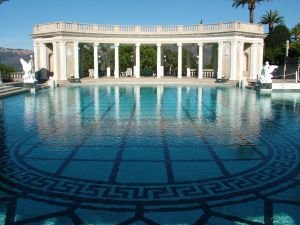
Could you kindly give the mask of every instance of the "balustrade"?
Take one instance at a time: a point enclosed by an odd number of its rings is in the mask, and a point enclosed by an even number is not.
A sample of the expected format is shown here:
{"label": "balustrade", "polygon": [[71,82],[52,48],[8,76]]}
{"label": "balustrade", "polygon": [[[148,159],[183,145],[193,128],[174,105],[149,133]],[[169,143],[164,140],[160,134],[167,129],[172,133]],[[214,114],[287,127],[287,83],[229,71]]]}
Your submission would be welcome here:
{"label": "balustrade", "polygon": [[9,82],[22,81],[23,79],[24,72],[15,72],[11,73],[1,74],[2,81],[5,82]]}
{"label": "balustrade", "polygon": [[33,35],[38,34],[55,32],[60,31],[84,31],[85,33],[94,32],[104,32],[113,34],[116,33],[166,33],[174,34],[195,33],[214,33],[227,31],[239,31],[243,32],[259,34],[264,34],[262,25],[244,23],[238,22],[220,23],[216,24],[212,24],[182,25],[167,25],[161,26],[147,25],[143,26],[127,25],[103,25],[99,24],[95,25],[91,24],[80,24],[74,23],[60,22],[58,23],[54,23],[39,25],[34,26]]}

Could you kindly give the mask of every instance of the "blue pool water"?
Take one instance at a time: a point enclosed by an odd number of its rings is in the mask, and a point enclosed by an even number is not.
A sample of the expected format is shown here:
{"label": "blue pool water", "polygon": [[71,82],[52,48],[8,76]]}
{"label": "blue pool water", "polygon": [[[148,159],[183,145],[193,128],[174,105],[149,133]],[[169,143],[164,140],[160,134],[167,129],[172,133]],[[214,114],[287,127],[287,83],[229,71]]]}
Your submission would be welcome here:
{"label": "blue pool water", "polygon": [[0,224],[208,224],[212,225],[247,224],[264,224],[293,225],[300,224],[300,93],[259,93],[249,90],[240,90],[235,88],[183,86],[87,86],[85,87],[69,87],[12,97],[0,100]]}

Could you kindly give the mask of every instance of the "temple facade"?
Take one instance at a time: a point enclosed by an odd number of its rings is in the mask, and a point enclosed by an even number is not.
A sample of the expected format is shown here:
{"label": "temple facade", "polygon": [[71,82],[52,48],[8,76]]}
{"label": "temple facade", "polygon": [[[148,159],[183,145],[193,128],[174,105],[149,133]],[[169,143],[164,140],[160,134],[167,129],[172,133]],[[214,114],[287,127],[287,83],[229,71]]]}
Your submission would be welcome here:
{"label": "temple facade", "polygon": [[85,24],[60,22],[46,24],[35,25],[32,34],[34,47],[35,71],[41,71],[41,76],[47,77],[47,71],[53,74],[55,80],[66,80],[72,77],[77,78],[81,77],[79,66],[80,64],[80,43],[93,44],[94,48],[94,55],[93,76],[96,80],[99,76],[99,45],[105,44],[114,50],[114,63],[113,70],[107,65],[105,69],[105,76],[119,78],[121,74],[119,63],[119,45],[130,45],[135,46],[133,73],[134,78],[139,78],[141,74],[140,53],[140,47],[146,45],[155,45],[157,50],[156,77],[160,78],[164,76],[164,57],[162,51],[163,46],[168,45],[177,45],[177,77],[181,79],[184,73],[187,77],[192,76],[190,68],[183,72],[182,60],[182,50],[185,45],[196,44],[198,53],[197,58],[197,74],[193,76],[199,79],[203,79],[203,49],[205,44],[217,44],[218,48],[217,53],[217,59],[216,78],[223,78],[231,80],[239,80],[244,77],[247,79],[255,79],[262,69],[263,59],[264,31],[261,25],[236,22],[213,24],[183,25],[146,26]]}

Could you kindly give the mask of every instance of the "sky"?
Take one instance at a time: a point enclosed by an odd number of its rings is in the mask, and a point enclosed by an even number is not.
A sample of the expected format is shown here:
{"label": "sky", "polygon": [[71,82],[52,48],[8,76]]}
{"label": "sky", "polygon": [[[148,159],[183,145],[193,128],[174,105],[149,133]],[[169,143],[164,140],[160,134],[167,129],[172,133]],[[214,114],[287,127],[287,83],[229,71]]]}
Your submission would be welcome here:
{"label": "sky", "polygon": [[[33,25],[60,21],[98,24],[129,25],[184,25],[199,24],[202,18],[204,24],[235,21],[249,22],[249,12],[247,7],[236,9],[232,7],[233,0],[184,0],[104,0],[34,0],[9,0],[0,4],[0,47],[29,49],[33,49],[31,36]],[[292,28],[296,23],[300,23],[300,17],[299,12],[300,4],[300,0],[275,0],[263,3],[257,6],[255,12],[255,22],[258,22],[260,17],[268,10],[278,10],[285,20],[287,27]]]}

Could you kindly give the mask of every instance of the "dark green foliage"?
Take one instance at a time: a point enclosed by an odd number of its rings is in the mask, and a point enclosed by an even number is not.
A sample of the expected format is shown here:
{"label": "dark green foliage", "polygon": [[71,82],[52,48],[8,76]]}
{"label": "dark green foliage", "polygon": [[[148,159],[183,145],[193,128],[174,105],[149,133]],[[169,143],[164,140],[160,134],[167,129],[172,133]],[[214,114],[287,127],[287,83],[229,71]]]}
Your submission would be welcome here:
{"label": "dark green foliage", "polygon": [[295,42],[290,45],[289,52],[289,57],[300,57],[300,41],[297,41]]}
{"label": "dark green foliage", "polygon": [[119,59],[120,73],[121,71],[125,72],[127,69],[128,68],[133,68],[134,64],[135,57],[134,54],[134,46],[122,45],[120,45],[119,48]]}
{"label": "dark green foliage", "polygon": [[281,24],[281,25],[276,26],[272,32],[266,37],[265,42],[266,47],[276,48],[277,47],[283,45],[285,45],[287,40],[289,40],[291,35],[289,30],[286,26],[286,25]]}
{"label": "dark green foliage", "polygon": [[164,62],[165,76],[170,76],[175,75],[175,73],[177,70],[178,61],[177,52],[176,52],[169,48],[165,48],[167,49],[164,49],[163,53],[166,57],[166,62]]}
{"label": "dark green foliage", "polygon": [[141,46],[140,51],[141,51],[140,53],[141,67],[142,75],[149,76],[156,72],[156,53],[156,47],[154,46]]}
{"label": "dark green foliage", "polygon": [[15,71],[14,67],[4,64],[0,64],[0,69],[1,73],[5,74],[8,73],[15,72]]}
{"label": "dark green foliage", "polygon": [[80,74],[88,75],[87,74],[89,69],[94,68],[93,48],[93,45],[89,44],[81,44],[79,45],[80,51]]}
{"label": "dark green foliage", "polygon": [[273,31],[269,33],[269,34],[265,39],[265,44],[264,61],[268,61],[272,64],[281,65],[284,63],[286,48],[286,41],[291,39],[290,38],[290,32],[288,28],[284,25],[283,24],[276,26]]}

